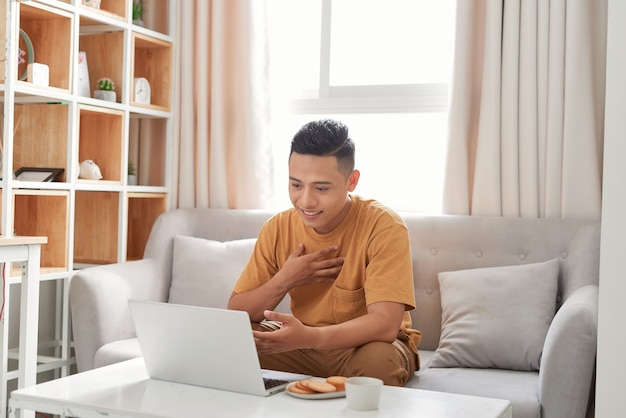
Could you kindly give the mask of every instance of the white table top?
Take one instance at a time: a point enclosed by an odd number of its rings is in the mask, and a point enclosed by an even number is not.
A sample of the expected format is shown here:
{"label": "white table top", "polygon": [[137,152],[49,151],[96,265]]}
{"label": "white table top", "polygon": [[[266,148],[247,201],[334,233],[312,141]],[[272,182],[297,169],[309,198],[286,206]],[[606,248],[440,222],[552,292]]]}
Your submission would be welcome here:
{"label": "white table top", "polygon": [[46,236],[10,236],[0,235],[0,246],[30,245],[33,244],[46,244],[48,240]]}
{"label": "white table top", "polygon": [[260,397],[161,381],[148,378],[142,357],[110,366],[66,377],[15,391],[11,393],[10,410],[14,411],[18,408],[35,408],[39,411],[85,417],[95,416],[171,417],[209,416],[232,417],[293,417],[295,410],[300,417],[422,417],[511,418],[512,412],[510,401],[397,387],[384,386],[381,397],[379,410],[366,412],[353,411],[347,408],[345,398],[322,400],[304,400],[293,397],[284,392],[267,397]]}

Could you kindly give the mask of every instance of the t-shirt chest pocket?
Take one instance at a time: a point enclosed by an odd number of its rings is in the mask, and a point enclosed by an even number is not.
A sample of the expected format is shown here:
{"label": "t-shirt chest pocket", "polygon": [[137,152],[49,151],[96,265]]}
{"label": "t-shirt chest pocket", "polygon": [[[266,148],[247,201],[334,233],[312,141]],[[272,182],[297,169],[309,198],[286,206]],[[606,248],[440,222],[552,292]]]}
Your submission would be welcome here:
{"label": "t-shirt chest pocket", "polygon": [[348,290],[333,286],[332,290],[333,296],[331,299],[333,300],[333,305],[332,309],[334,318],[337,323],[345,322],[352,319],[365,315],[367,311],[365,303],[365,291],[363,287],[355,290]]}

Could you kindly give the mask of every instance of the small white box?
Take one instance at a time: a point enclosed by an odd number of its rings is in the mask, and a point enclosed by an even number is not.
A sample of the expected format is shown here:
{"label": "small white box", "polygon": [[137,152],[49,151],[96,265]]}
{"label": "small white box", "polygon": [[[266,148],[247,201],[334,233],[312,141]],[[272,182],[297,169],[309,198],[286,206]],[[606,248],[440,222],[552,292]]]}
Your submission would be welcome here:
{"label": "small white box", "polygon": [[36,85],[43,86],[49,86],[49,69],[48,65],[44,64],[36,63],[29,63],[27,69],[27,81]]}

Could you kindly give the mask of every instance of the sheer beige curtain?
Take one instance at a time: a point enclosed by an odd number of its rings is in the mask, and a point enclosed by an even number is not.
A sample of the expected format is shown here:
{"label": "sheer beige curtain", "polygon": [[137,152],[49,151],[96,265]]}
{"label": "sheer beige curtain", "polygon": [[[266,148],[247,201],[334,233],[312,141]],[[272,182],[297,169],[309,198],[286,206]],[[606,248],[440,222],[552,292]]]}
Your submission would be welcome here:
{"label": "sheer beige curtain", "polygon": [[186,0],[178,2],[177,47],[177,80],[175,86],[175,133],[173,181],[173,206],[181,207],[258,208],[268,207],[271,194],[271,147],[267,132],[269,109],[267,90],[267,49],[266,44],[264,2],[257,0]]}
{"label": "sheer beige curtain", "polygon": [[454,71],[451,92],[448,152],[443,206],[445,213],[499,216],[585,218],[600,219],[601,199],[607,4],[607,0],[459,0],[457,7],[457,27]]}

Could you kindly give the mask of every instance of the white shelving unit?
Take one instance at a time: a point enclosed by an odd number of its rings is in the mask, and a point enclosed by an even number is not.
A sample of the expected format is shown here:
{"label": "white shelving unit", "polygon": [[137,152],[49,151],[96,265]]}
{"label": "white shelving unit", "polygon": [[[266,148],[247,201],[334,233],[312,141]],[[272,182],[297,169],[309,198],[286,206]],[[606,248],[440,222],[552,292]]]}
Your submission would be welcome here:
{"label": "white shelving unit", "polygon": [[[0,217],[0,230],[3,235],[47,236],[49,242],[41,247],[41,311],[38,372],[52,371],[56,377],[68,374],[72,363],[68,284],[75,270],[87,266],[120,262],[141,258],[149,232],[156,217],[170,208],[170,189],[173,121],[172,104],[175,4],[173,0],[143,0],[145,8],[144,26],[134,25],[132,17],[132,0],[102,0],[99,9],[84,5],[82,0],[0,0],[0,36],[6,45],[4,63],[0,68],[0,97],[3,101],[1,178],[2,202]],[[97,89],[97,79],[109,76],[115,83],[116,103],[78,95],[81,85],[79,63],[80,52],[86,53],[90,93]],[[41,85],[20,78],[27,73],[27,62],[32,59],[26,39],[31,40],[34,62],[47,65],[49,70],[49,85]],[[52,181],[23,180],[14,176],[17,171],[25,168],[64,170]],[[135,77],[145,77],[151,84],[151,104],[141,104],[134,101],[133,82]],[[95,180],[79,178],[79,163],[90,158],[99,166],[103,179]],[[131,161],[137,173],[138,185],[129,184],[126,170]],[[6,299],[20,287],[18,281],[10,279]],[[13,352],[17,348],[18,335],[10,335],[8,343]],[[9,277],[18,277],[22,270],[14,264]],[[26,63],[18,64],[19,50],[24,50]]]}

